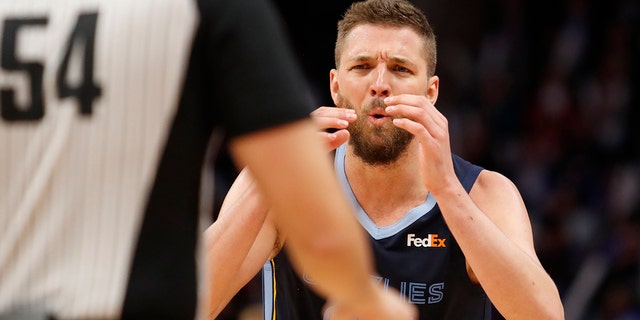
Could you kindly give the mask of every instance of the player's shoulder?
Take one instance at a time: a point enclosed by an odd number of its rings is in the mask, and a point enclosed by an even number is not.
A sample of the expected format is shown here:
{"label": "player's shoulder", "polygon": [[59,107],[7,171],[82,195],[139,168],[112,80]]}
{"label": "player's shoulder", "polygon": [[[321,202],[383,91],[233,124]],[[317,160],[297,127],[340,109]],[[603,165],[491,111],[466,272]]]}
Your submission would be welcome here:
{"label": "player's shoulder", "polygon": [[491,170],[483,169],[479,174],[477,179],[472,189],[473,193],[477,196],[487,197],[495,200],[496,201],[507,201],[510,199],[520,199],[520,194],[516,185],[510,178],[499,172]]}

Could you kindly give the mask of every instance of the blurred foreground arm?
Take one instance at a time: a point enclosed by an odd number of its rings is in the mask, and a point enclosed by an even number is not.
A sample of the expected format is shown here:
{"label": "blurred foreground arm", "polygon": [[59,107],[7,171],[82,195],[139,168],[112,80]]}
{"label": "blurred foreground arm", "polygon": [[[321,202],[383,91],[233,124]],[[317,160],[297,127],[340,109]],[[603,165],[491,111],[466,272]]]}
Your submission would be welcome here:
{"label": "blurred foreground arm", "polygon": [[385,291],[370,279],[370,275],[374,274],[372,256],[363,231],[359,226],[333,172],[330,162],[312,121],[302,121],[261,132],[243,136],[231,141],[231,150],[240,167],[248,166],[265,198],[275,215],[276,224],[287,234],[289,248],[299,271],[304,270],[317,280],[319,292],[338,304],[347,306],[363,319],[415,319],[417,313],[412,306],[402,301],[401,297],[392,291]]}

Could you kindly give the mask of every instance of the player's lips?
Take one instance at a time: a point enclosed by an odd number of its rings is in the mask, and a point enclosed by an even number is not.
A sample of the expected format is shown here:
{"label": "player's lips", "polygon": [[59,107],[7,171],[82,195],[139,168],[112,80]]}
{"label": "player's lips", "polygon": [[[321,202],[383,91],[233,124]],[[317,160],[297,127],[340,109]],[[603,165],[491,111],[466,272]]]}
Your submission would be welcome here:
{"label": "player's lips", "polygon": [[374,124],[382,124],[391,119],[389,115],[384,112],[384,109],[380,108],[378,108],[371,110],[368,114],[368,120]]}

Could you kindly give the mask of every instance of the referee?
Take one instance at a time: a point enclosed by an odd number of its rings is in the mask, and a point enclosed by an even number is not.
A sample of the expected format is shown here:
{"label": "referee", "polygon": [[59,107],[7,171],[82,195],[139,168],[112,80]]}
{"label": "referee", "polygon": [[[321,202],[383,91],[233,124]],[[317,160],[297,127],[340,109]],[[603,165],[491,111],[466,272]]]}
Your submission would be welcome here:
{"label": "referee", "polygon": [[[197,302],[208,290],[198,287],[198,252],[202,199],[211,201],[213,176],[202,165],[215,157],[224,136],[230,139],[231,152],[238,164],[250,166],[261,188],[300,247],[292,248],[306,269],[311,268],[331,297],[355,308],[378,307],[388,306],[398,317],[409,319],[414,311],[394,296],[383,292],[368,281],[372,260],[362,234],[346,212],[350,209],[331,173],[330,165],[308,117],[313,107],[307,97],[307,88],[283,34],[279,19],[270,2],[245,0],[3,0],[0,9],[0,319],[198,319]],[[313,259],[318,252],[337,259]],[[321,239],[339,240],[320,244]]]}

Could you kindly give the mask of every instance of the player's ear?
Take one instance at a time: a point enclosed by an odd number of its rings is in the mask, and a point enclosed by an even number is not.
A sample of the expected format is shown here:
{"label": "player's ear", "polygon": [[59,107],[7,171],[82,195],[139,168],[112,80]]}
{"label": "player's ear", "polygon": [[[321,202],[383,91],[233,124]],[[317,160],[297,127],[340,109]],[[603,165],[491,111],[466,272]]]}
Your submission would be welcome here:
{"label": "player's ear", "polygon": [[334,103],[337,106],[338,101],[339,83],[337,79],[337,72],[339,72],[335,69],[331,69],[330,74],[330,86],[331,96]]}
{"label": "player's ear", "polygon": [[434,105],[435,105],[438,97],[439,87],[439,77],[437,76],[433,76],[429,78],[427,85],[426,95],[430,102]]}

